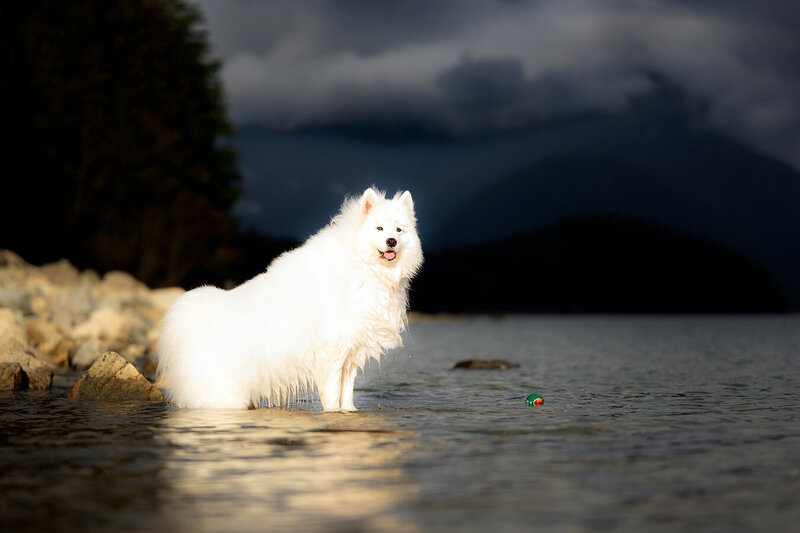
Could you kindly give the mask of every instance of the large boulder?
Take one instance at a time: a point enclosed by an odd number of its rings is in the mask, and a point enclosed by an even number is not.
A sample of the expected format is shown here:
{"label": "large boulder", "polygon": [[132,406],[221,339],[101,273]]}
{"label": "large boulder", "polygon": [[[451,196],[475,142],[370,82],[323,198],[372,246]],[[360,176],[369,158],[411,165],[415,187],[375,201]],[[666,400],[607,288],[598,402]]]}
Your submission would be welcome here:
{"label": "large boulder", "polygon": [[70,393],[69,398],[75,400],[98,400],[111,401],[134,400],[163,402],[163,395],[159,390],[138,372],[135,367],[116,352],[106,352],[91,366],[86,374],[79,379]]}

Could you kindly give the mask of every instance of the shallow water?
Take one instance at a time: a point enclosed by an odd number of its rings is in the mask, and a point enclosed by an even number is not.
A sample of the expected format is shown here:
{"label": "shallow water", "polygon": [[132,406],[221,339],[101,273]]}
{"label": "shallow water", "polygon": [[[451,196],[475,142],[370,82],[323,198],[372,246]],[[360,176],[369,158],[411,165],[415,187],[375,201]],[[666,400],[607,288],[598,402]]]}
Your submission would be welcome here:
{"label": "shallow water", "polygon": [[[722,531],[744,529],[800,532],[800,316],[773,317],[513,317],[498,321],[482,318],[450,323],[412,324],[405,348],[370,366],[356,382],[356,414],[321,414],[318,402],[299,404],[296,408],[246,411],[176,409],[162,405],[78,403],[64,399],[75,376],[61,376],[51,392],[0,393],[0,530],[97,531],[523,531]],[[450,370],[455,361],[469,358],[504,358],[522,365],[509,371]],[[523,399],[534,391],[545,398],[543,407],[527,407]]]}

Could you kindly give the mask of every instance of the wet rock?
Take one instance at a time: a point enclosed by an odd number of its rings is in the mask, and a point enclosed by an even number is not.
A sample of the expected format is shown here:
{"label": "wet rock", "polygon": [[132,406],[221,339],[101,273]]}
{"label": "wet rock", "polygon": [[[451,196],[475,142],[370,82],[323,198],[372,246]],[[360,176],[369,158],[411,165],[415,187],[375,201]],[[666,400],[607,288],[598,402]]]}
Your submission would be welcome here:
{"label": "wet rock", "polygon": [[22,369],[22,366],[18,363],[4,362],[6,363],[0,363],[0,391],[10,391],[23,389],[26,384],[26,377]]}
{"label": "wet rock", "polygon": [[33,356],[33,349],[29,343],[25,328],[22,326],[20,316],[8,309],[0,308],[0,363],[19,363],[27,378],[29,389],[42,390],[50,388],[53,375],[53,367],[49,363]]}
{"label": "wet rock", "polygon": [[33,354],[33,349],[30,345],[24,328],[17,322],[8,320],[8,309],[0,309],[0,363],[19,363],[27,378],[28,387],[35,390],[42,390],[49,389],[51,385],[54,371],[52,365],[46,361],[36,358]]}
{"label": "wet rock", "polygon": [[26,353],[17,351],[5,351],[0,348],[0,363],[18,363],[27,377],[28,387],[33,390],[48,390],[51,386],[54,372],[52,365],[44,361]]}
{"label": "wet rock", "polygon": [[153,401],[163,402],[163,394],[137,371],[135,367],[115,352],[106,352],[91,366],[86,374],[79,379],[70,393],[69,398],[75,400],[96,400],[115,401],[130,400]]}
{"label": "wet rock", "polygon": [[506,360],[495,359],[491,360],[471,359],[458,362],[454,365],[453,369],[482,370],[508,370],[512,368],[516,368],[521,366],[517,363],[510,362]]}

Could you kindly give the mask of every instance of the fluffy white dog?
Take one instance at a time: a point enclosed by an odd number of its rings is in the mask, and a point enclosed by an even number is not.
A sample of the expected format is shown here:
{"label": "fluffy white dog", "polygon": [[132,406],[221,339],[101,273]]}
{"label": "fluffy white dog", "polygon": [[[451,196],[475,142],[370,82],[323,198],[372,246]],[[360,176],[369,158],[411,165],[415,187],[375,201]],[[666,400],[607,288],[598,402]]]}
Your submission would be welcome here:
{"label": "fluffy white dog", "polygon": [[265,272],[229,291],[207,286],[192,290],[179,297],[166,313],[159,348],[159,373],[167,378],[168,398],[176,405],[186,407],[243,408],[258,406],[263,399],[268,406],[283,405],[317,388],[324,410],[355,410],[352,393],[357,372],[369,358],[379,358],[386,350],[400,346],[406,319],[408,284],[423,262],[412,197],[408,191],[388,199],[383,193],[370,188],[358,199],[347,199],[331,222],[301,246],[276,258]]}

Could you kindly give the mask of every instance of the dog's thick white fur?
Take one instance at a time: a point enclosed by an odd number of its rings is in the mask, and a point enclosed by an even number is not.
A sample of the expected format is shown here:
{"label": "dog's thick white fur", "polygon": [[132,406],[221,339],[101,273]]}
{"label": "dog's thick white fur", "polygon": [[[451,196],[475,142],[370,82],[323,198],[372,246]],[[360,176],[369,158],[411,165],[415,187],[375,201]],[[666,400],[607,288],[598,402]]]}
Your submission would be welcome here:
{"label": "dog's thick white fur", "polygon": [[181,407],[246,408],[265,402],[269,406],[282,405],[312,392],[316,386],[324,410],[354,410],[353,391],[357,371],[371,358],[378,358],[387,350],[401,345],[401,333],[405,328],[409,282],[421,266],[423,258],[416,225],[412,195],[407,191],[388,199],[383,192],[368,188],[360,198],[347,198],[332,222],[297,248],[276,258],[265,272],[229,291],[207,286],[189,291],[177,299],[166,313],[158,350],[159,373],[166,378],[168,400]]}

